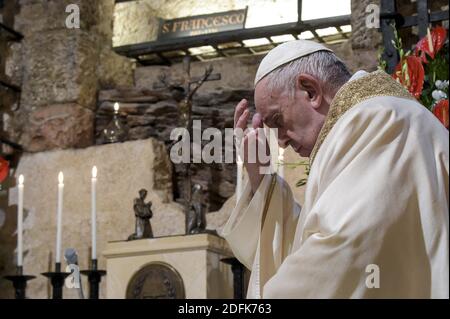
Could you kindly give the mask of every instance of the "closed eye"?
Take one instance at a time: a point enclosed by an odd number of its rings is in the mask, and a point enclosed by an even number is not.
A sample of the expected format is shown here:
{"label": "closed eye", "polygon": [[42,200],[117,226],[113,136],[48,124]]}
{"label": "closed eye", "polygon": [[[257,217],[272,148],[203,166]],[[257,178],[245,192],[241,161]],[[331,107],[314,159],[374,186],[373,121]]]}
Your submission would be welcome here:
{"label": "closed eye", "polygon": [[265,118],[263,118],[263,123],[269,127],[272,128],[278,127],[282,125],[282,117],[280,113],[278,112],[270,116],[268,116]]}
{"label": "closed eye", "polygon": [[273,118],[273,122],[275,126],[279,128],[280,127],[282,127],[283,123],[283,119],[281,114],[280,113],[276,113]]}

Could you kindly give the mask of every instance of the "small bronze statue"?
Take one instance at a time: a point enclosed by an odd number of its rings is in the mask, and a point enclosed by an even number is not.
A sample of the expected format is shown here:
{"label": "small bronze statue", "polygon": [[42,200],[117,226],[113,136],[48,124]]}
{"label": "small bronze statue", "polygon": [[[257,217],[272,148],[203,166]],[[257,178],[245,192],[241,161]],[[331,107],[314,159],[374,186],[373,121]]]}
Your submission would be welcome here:
{"label": "small bronze statue", "polygon": [[190,204],[190,208],[187,216],[186,217],[186,234],[193,234],[204,233],[206,228],[206,218],[205,213],[203,207],[202,199],[202,195],[203,190],[201,185],[195,184],[192,189],[192,199]]}
{"label": "small bronze statue", "polygon": [[147,190],[141,189],[139,192],[139,198],[135,198],[133,207],[135,214],[136,220],[135,229],[135,233],[134,233],[128,237],[128,240],[133,240],[145,238],[153,238],[153,234],[152,229],[150,222],[150,218],[152,218],[153,214],[152,209],[151,211],[152,202],[145,203],[145,199],[147,195]]}

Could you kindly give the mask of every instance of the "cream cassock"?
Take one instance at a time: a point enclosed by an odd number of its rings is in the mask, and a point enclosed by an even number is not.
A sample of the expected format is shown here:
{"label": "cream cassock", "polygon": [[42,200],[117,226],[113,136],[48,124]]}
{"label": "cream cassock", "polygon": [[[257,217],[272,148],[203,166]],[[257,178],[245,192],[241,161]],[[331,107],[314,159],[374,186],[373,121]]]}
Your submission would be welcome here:
{"label": "cream cassock", "polygon": [[[449,134],[442,124],[423,106],[386,73],[379,71],[371,73],[359,72],[339,90],[334,99],[310,159],[311,163],[303,208],[294,201],[289,185],[277,176],[266,175],[253,197],[248,184],[222,232],[236,256],[251,272],[247,298],[449,298]],[[377,267],[379,271],[379,288],[369,285]]]}

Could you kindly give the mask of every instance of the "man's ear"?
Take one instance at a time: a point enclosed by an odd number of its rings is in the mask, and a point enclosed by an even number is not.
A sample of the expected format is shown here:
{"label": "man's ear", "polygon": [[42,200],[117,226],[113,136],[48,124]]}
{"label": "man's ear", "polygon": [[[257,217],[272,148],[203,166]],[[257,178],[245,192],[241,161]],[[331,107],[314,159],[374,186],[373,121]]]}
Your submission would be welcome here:
{"label": "man's ear", "polygon": [[318,80],[314,77],[310,75],[306,74],[300,74],[297,78],[297,88],[302,91],[306,93],[306,98],[311,104],[314,108],[318,108],[322,105],[323,92],[322,88]]}

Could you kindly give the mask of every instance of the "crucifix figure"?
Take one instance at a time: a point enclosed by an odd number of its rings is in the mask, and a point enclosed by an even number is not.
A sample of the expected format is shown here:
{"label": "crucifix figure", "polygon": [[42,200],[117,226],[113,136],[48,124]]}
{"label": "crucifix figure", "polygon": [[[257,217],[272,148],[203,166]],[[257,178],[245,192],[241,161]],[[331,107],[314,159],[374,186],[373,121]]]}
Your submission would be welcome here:
{"label": "crucifix figure", "polygon": [[[155,85],[155,88],[166,88],[170,90],[173,97],[178,102],[178,120],[179,126],[185,128],[192,137],[192,104],[193,96],[202,85],[206,81],[221,80],[221,74],[212,74],[213,69],[212,65],[206,68],[204,74],[198,77],[192,77],[190,71],[190,64],[191,60],[190,56],[186,56],[183,60],[183,64],[184,76],[182,80],[176,83],[168,83],[166,76],[166,74],[162,74],[159,79],[163,85]],[[185,217],[185,225],[186,233],[189,233],[189,218],[192,201],[192,192],[190,168],[190,162],[181,164],[183,167],[182,174],[183,182],[183,188],[184,192],[183,197]]]}

